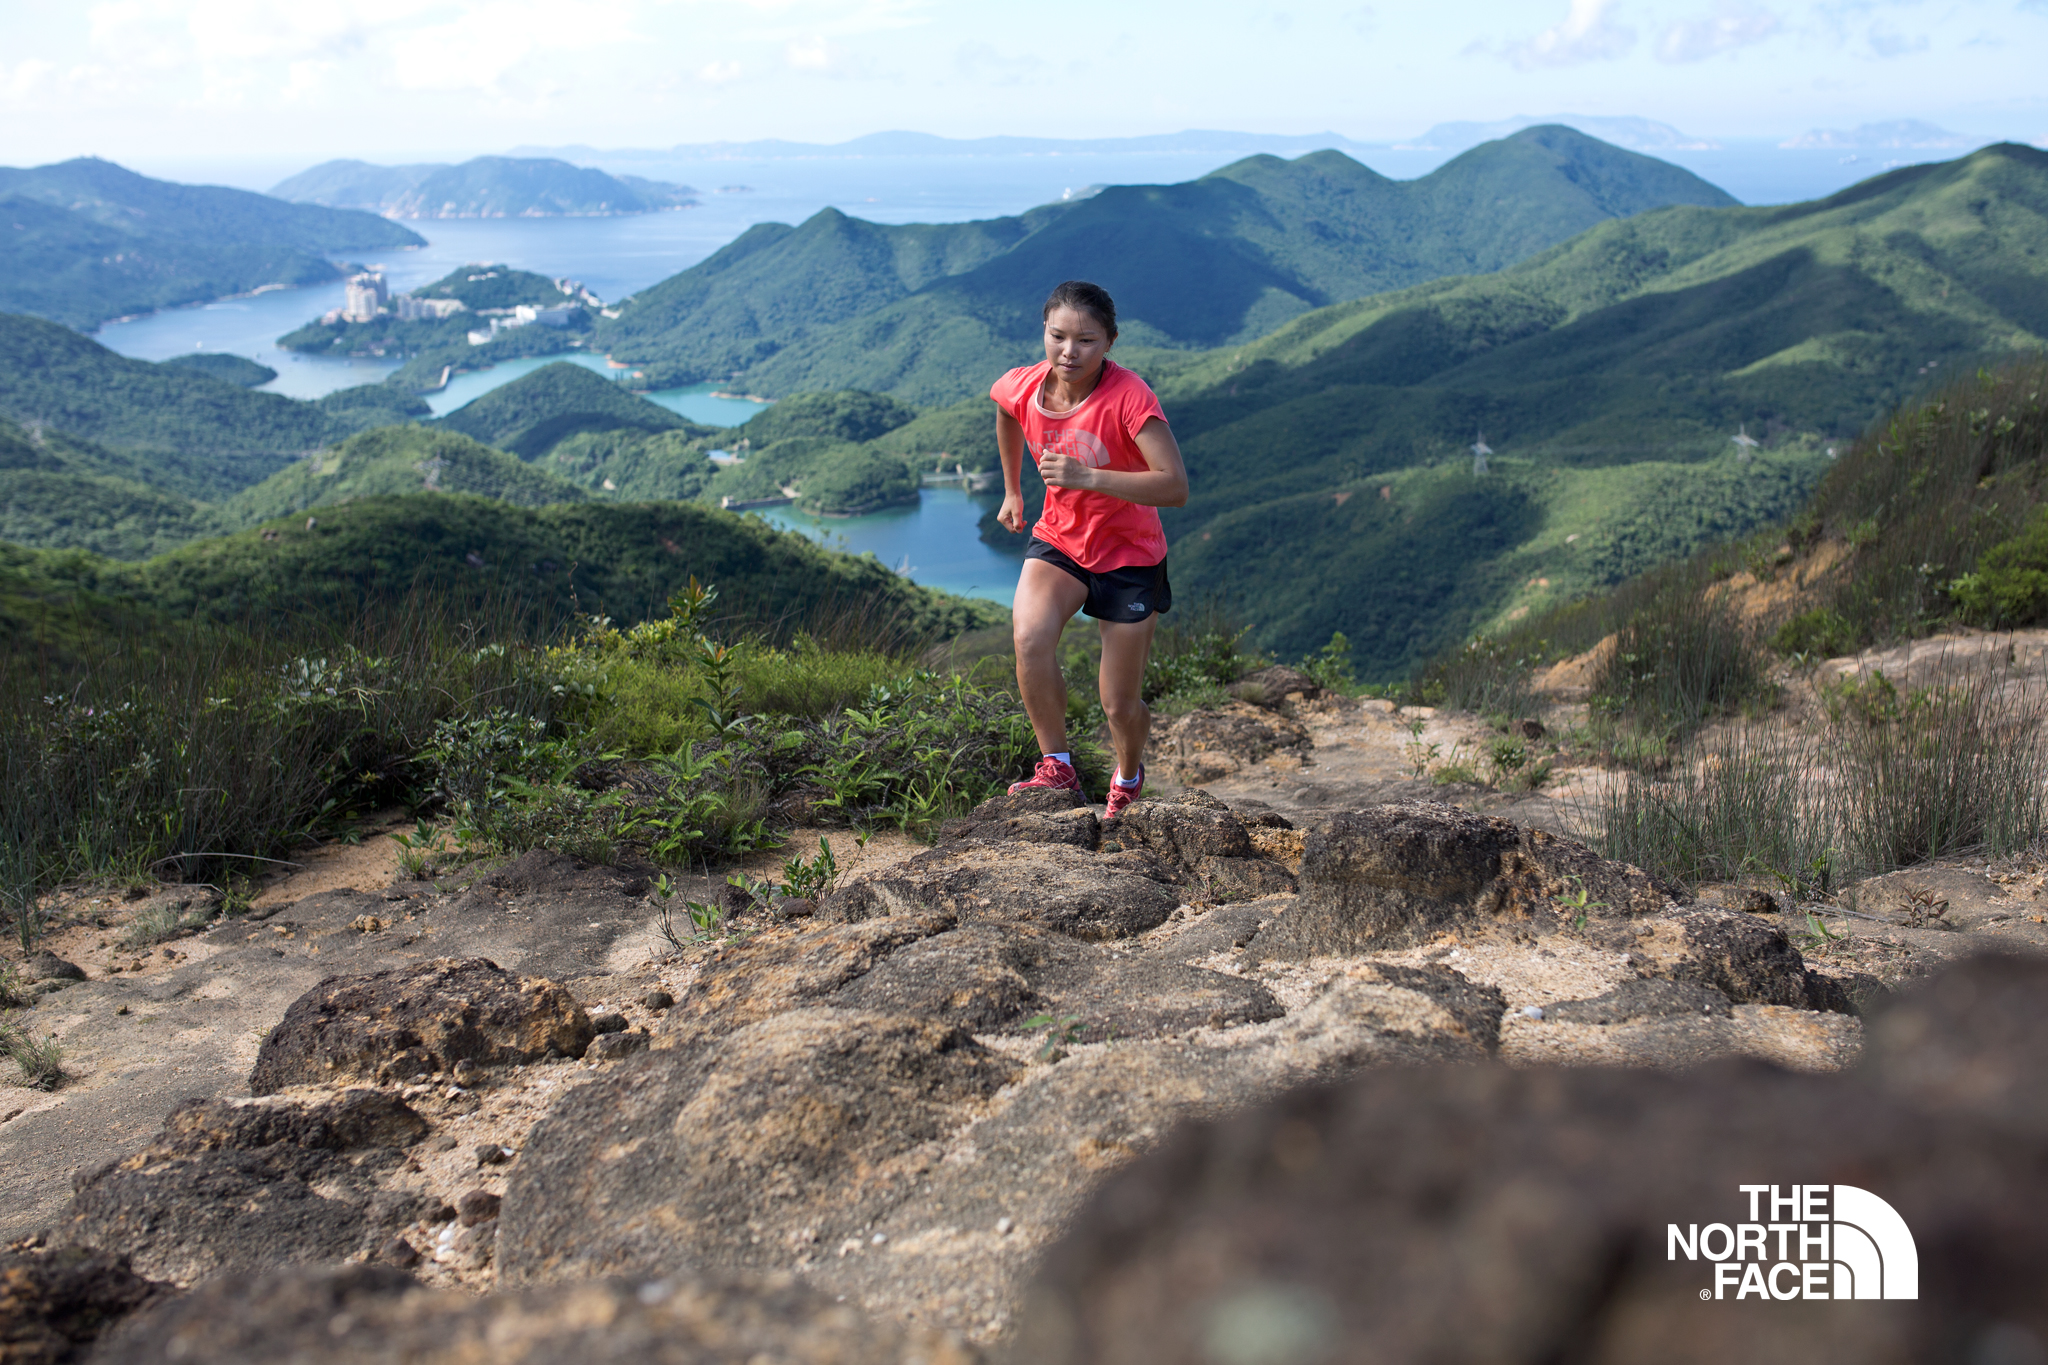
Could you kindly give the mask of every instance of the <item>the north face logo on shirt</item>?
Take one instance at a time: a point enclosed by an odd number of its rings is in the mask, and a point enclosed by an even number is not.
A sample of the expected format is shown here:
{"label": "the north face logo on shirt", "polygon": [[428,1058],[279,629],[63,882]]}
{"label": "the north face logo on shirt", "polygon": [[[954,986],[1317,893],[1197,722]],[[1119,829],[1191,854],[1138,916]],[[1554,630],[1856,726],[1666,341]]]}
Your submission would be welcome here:
{"label": "the north face logo on shirt", "polygon": [[1089,468],[1103,468],[1111,462],[1109,452],[1099,436],[1087,429],[1076,427],[1057,431],[1048,431],[1040,454],[1050,453],[1070,456]]}

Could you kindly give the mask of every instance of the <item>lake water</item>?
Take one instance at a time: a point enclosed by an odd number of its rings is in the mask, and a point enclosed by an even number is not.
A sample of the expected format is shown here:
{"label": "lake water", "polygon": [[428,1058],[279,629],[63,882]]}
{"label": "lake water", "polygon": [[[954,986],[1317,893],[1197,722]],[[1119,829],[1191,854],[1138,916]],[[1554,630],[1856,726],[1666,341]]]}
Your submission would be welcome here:
{"label": "lake water", "polygon": [[797,531],[832,548],[870,554],[922,585],[1010,604],[1023,562],[1018,556],[1001,553],[979,540],[978,521],[985,511],[1000,504],[1000,497],[971,494],[958,487],[939,486],[923,488],[919,504],[849,518],[821,518],[800,513],[789,507],[766,508],[753,513],[781,529]]}
{"label": "lake water", "polygon": [[[642,154],[617,162],[596,158],[605,169],[689,183],[701,191],[702,205],[682,211],[611,218],[436,220],[410,224],[429,245],[362,262],[384,270],[396,291],[431,282],[464,263],[487,261],[582,281],[602,298],[616,300],[694,265],[760,221],[798,223],[827,205],[861,218],[888,223],[964,221],[1013,214],[1097,183],[1169,183],[1195,178],[1237,157],[1193,153],[666,160]],[[280,371],[264,389],[304,399],[379,380],[397,368],[397,361],[301,357],[276,349],[276,338],[343,303],[339,282],[174,310],[101,328],[97,339],[122,354],[155,361],[203,349],[249,356]],[[986,502],[957,488],[926,489],[919,505],[851,519],[818,519],[780,508],[759,513],[773,524],[858,553],[870,552],[925,585],[1008,602],[1020,562],[981,543],[976,525]],[[1789,202],[1826,195],[1886,168],[1878,157],[1733,144],[1724,150],[1664,154],[1749,203]],[[457,378],[427,401],[439,415],[557,358],[616,377],[600,356],[573,355],[513,361]],[[759,405],[714,396],[709,384],[647,395],[692,420],[722,427],[744,421]],[[1370,166],[1397,179],[1423,175],[1447,159],[1444,153],[1390,148],[1363,155]],[[232,173],[162,164],[136,167],[167,178],[237,183]],[[247,187],[261,189],[279,177],[267,175]]]}

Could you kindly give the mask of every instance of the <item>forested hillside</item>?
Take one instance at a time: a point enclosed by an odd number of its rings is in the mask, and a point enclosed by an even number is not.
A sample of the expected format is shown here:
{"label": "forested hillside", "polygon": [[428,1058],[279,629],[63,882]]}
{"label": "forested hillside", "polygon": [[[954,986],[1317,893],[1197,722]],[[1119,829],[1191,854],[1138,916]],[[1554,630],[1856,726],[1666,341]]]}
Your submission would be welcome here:
{"label": "forested hillside", "polygon": [[683,430],[694,436],[712,436],[714,429],[694,425],[672,411],[624,389],[582,366],[556,361],[489,392],[439,419],[437,426],[469,436],[530,461],[539,458],[568,437],[579,433],[621,430],[652,432]]}
{"label": "forested hillside", "polygon": [[1669,204],[1731,205],[1729,196],[1687,172],[1561,128],[1546,126],[1475,149],[1417,181],[1390,181],[1338,152],[1315,152],[1291,162],[1259,155],[1182,185],[1122,186],[1016,217],[967,224],[885,226],[825,210],[799,227],[759,225],[701,264],[635,296],[618,319],[599,326],[597,341],[662,383],[734,378],[769,394],[857,387],[926,402],[958,400],[1029,352],[1045,290],[1064,277],[1094,278],[1116,294],[1130,343],[1209,347],[1254,338],[1315,307],[1446,275],[1498,269],[1607,219]]}
{"label": "forested hillside", "polygon": [[[1838,447],[1904,398],[1984,356],[2043,346],[2048,321],[2048,152],[2004,144],[1949,163],[1898,170],[1815,203],[1767,209],[1672,208],[1598,226],[1566,244],[1495,275],[1450,279],[1317,311],[1255,343],[1193,356],[1141,351],[1130,360],[1160,388],[1194,478],[1190,505],[1167,514],[1178,583],[1252,604],[1276,648],[1311,649],[1334,631],[1387,642],[1375,665],[1401,667],[1475,625],[1619,578],[1792,508]],[[1597,470],[1665,467],[1654,498],[1634,495],[1588,522],[1603,500],[1575,493]],[[1481,435],[1498,454],[1487,477],[1475,479],[1466,447]],[[1744,429],[1767,443],[1761,459],[1745,460],[1730,438]],[[1418,547],[1440,535],[1442,555]]]}
{"label": "forested hillside", "polygon": [[124,474],[183,497],[211,499],[261,480],[293,460],[362,429],[429,415],[426,403],[389,386],[375,385],[339,391],[313,403],[256,391],[186,366],[159,365],[123,357],[67,328],[36,318],[0,313],[0,415],[30,428],[48,428],[121,452]]}
{"label": "forested hillside", "polygon": [[0,168],[0,213],[13,229],[0,234],[0,310],[32,313],[84,329],[116,317],[252,291],[265,285],[301,285],[333,279],[340,273],[326,252],[389,250],[425,244],[415,233],[370,214],[283,202],[247,191],[156,181],[105,161],[85,158],[31,169]]}
{"label": "forested hillside", "polygon": [[493,604],[554,621],[595,613],[628,622],[666,616],[669,598],[694,578],[719,586],[721,611],[746,620],[789,627],[859,620],[914,636],[951,634],[1001,618],[1001,608],[919,588],[871,559],[836,552],[738,515],[687,505],[559,505],[532,509],[469,494],[374,496],[323,512],[310,527],[299,513],[234,535],[203,540],[135,565],[89,555],[0,547],[0,652],[20,656],[42,639],[60,643],[78,630],[78,613],[92,612],[102,624],[212,620],[241,623],[273,612],[349,610],[422,592],[454,610]]}

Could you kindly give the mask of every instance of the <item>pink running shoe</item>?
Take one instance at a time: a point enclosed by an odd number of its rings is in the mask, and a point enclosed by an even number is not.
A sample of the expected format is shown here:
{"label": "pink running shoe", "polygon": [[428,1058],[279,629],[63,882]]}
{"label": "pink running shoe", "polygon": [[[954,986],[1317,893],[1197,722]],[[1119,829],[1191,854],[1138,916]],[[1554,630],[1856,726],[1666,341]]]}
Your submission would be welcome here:
{"label": "pink running shoe", "polygon": [[1125,787],[1112,776],[1106,804],[1105,821],[1118,818],[1127,806],[1139,799],[1144,786],[1145,772],[1144,766],[1140,763],[1137,784],[1132,787]]}
{"label": "pink running shoe", "polygon": [[1013,793],[1037,789],[1083,791],[1077,772],[1070,764],[1050,755],[1045,755],[1038,763],[1031,778],[1012,784],[1008,790]]}

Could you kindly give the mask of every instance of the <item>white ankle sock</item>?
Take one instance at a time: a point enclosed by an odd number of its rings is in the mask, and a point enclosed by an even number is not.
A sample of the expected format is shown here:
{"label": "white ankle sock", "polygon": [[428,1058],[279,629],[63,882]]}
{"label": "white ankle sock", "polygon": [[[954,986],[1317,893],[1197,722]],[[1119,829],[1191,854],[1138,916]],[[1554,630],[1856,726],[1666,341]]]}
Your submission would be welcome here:
{"label": "white ankle sock", "polygon": [[1135,778],[1127,779],[1122,776],[1120,769],[1115,772],[1113,778],[1116,785],[1129,789],[1133,789],[1139,786],[1143,780],[1143,772],[1141,764],[1139,776]]}
{"label": "white ankle sock", "polygon": [[1071,752],[1060,752],[1043,755],[1045,757],[1056,759],[1072,767]]}

